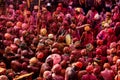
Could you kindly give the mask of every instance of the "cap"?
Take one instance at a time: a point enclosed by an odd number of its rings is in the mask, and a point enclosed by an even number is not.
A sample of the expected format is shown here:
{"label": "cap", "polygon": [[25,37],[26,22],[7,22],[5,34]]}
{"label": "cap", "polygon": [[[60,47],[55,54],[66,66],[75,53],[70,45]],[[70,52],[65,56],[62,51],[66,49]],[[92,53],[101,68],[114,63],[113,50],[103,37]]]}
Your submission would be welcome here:
{"label": "cap", "polygon": [[26,14],[31,14],[31,12],[29,11],[27,11]]}
{"label": "cap", "polygon": [[90,26],[85,26],[84,29],[86,31],[90,31],[91,30]]}
{"label": "cap", "polygon": [[81,68],[82,68],[83,65],[82,62],[76,62],[75,65],[76,67]]}
{"label": "cap", "polygon": [[53,34],[49,34],[48,37],[49,39],[53,39],[54,37],[54,35]]}
{"label": "cap", "polygon": [[75,8],[75,11],[80,12],[81,10],[81,8],[77,7],[79,8]]}
{"label": "cap", "polygon": [[46,36],[47,32],[46,28],[42,28],[40,31],[40,34],[44,36],[45,34]]}

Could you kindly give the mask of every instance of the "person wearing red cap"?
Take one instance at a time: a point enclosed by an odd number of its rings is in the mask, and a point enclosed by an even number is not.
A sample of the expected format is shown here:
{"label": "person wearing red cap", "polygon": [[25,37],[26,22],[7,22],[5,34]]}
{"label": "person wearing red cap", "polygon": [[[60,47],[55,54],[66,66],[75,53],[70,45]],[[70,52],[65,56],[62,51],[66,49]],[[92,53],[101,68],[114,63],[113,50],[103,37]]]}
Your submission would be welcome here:
{"label": "person wearing red cap", "polygon": [[92,65],[88,65],[86,68],[87,74],[83,75],[81,79],[82,80],[98,80],[94,73],[93,72],[94,67]]}
{"label": "person wearing red cap", "polygon": [[97,43],[97,47],[95,48],[100,48],[102,51],[102,55],[104,56],[108,55],[106,54],[107,52],[107,44],[106,46],[103,42],[103,40],[99,39],[95,42]]}
{"label": "person wearing red cap", "polygon": [[81,62],[76,62],[75,65],[77,68],[81,69],[83,65]]}
{"label": "person wearing red cap", "polygon": [[107,63],[107,58],[101,54],[104,54],[102,53],[102,49],[98,48],[96,48],[96,56],[94,57],[94,61],[98,62],[100,66],[103,65],[106,61]]}
{"label": "person wearing red cap", "polygon": [[107,39],[107,46],[110,46],[110,43],[115,42],[117,41],[117,37],[115,36],[114,29],[113,28],[109,28],[107,31],[108,34]]}

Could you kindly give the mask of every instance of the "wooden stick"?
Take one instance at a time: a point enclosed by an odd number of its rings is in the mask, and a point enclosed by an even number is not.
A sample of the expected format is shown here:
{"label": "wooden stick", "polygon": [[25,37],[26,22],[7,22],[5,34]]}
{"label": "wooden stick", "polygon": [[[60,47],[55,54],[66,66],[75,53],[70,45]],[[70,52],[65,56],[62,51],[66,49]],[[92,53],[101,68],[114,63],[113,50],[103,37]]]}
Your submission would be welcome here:
{"label": "wooden stick", "polygon": [[29,9],[30,7],[30,0],[27,0],[27,5]]}
{"label": "wooden stick", "polygon": [[83,24],[85,25],[77,26],[76,29],[78,29],[82,28],[86,26],[90,26],[90,24]]}
{"label": "wooden stick", "polygon": [[41,0],[38,0],[38,5],[40,11],[40,6]]}
{"label": "wooden stick", "polygon": [[[39,17],[41,17],[37,15],[37,24],[36,22],[37,30],[37,35],[39,35],[40,29],[40,21]],[[38,15],[40,12],[40,6],[41,0],[38,0]]]}
{"label": "wooden stick", "polygon": [[18,77],[14,79],[17,80],[30,76],[33,75],[33,72],[30,73],[18,76]]}

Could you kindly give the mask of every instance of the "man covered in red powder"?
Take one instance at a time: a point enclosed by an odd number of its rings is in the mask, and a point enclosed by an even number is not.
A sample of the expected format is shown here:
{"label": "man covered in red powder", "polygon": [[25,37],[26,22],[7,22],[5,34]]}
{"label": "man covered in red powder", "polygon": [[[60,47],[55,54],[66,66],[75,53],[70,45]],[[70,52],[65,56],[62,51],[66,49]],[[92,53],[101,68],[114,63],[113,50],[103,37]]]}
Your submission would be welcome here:
{"label": "man covered in red powder", "polygon": [[114,73],[110,68],[110,64],[109,63],[105,63],[103,66],[105,70],[101,71],[101,74],[104,79],[105,80],[113,80],[115,75]]}
{"label": "man covered in red powder", "polygon": [[85,26],[84,29],[85,31],[82,33],[81,40],[82,47],[83,45],[84,47],[88,44],[90,43],[93,44],[94,40],[94,36],[92,31],[91,30],[90,26]]}
{"label": "man covered in red powder", "polygon": [[88,65],[86,68],[87,74],[83,75],[81,80],[98,80],[96,76],[94,75],[93,71],[94,67],[92,65]]}

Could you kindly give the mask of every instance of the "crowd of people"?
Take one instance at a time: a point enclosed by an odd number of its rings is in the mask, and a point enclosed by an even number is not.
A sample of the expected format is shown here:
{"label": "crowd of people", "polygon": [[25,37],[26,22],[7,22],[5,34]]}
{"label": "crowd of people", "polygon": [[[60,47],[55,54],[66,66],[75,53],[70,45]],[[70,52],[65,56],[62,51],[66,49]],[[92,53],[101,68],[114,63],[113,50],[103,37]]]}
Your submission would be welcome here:
{"label": "crowd of people", "polygon": [[[77,3],[77,0],[63,0],[56,3],[52,0],[46,0],[41,3],[41,5],[30,5],[28,6],[28,2],[25,0],[20,0],[23,2],[15,4],[16,3],[10,0],[9,4],[5,2],[5,6],[1,8],[0,13],[0,80],[120,80],[120,1],[116,0],[79,0]],[[32,1],[29,4],[33,4]]]}

